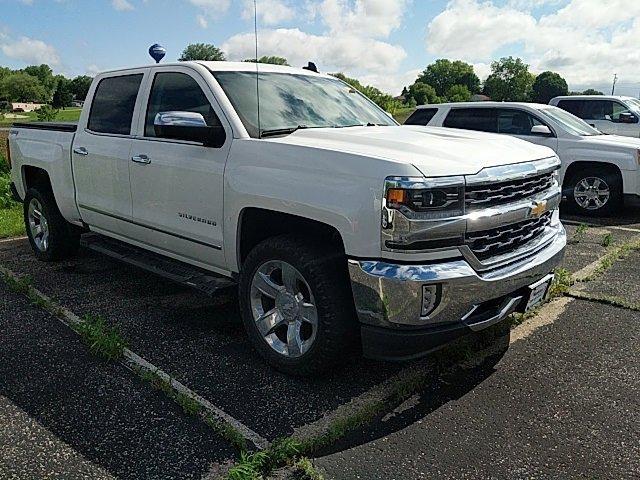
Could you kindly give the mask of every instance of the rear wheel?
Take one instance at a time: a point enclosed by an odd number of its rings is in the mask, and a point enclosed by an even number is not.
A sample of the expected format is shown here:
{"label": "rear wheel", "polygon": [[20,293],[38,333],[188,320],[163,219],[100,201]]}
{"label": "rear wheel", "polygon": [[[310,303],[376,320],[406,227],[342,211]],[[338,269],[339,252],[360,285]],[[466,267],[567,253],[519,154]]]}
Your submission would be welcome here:
{"label": "rear wheel", "polygon": [[622,180],[618,172],[602,167],[591,167],[574,173],[564,181],[564,195],[567,199],[569,206],[575,213],[593,216],[610,215],[622,206],[623,200]]}
{"label": "rear wheel", "polygon": [[32,188],[27,191],[24,201],[24,218],[28,238],[35,255],[39,260],[46,261],[59,260],[73,256],[78,251],[80,238],[79,229],[68,223],[62,216],[55,202],[53,195],[50,190]]}
{"label": "rear wheel", "polygon": [[243,322],[253,345],[268,363],[277,369],[291,375],[309,375],[326,370],[345,358],[345,353],[355,350],[357,335],[357,324],[343,255],[336,255],[326,248],[292,236],[280,236],[263,241],[250,252],[244,264],[240,282],[240,299]]}

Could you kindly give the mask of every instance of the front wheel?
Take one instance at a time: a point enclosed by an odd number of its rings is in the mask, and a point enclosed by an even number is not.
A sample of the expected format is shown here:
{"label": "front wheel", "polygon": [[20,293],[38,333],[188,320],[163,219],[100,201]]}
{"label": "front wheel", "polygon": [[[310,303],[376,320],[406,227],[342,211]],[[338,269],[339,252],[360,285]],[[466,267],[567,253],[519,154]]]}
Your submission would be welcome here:
{"label": "front wheel", "polygon": [[622,181],[618,173],[601,167],[586,168],[582,171],[573,173],[570,177],[565,180],[563,189],[570,208],[575,213],[592,216],[599,216],[611,214],[621,207],[623,199]]}
{"label": "front wheel", "polygon": [[35,256],[41,261],[51,261],[64,259],[72,256],[78,251],[80,236],[77,230],[63,218],[58,208],[52,193],[46,190],[42,191],[36,188],[32,188],[27,191],[24,201],[24,219],[28,238]]}
{"label": "front wheel", "polygon": [[252,250],[244,263],[240,281],[240,304],[244,326],[254,347],[271,366],[287,374],[305,376],[323,371],[345,359],[345,355],[354,350],[357,337],[357,326],[344,255],[336,255],[326,248],[303,239],[290,236],[280,236],[265,240]]}

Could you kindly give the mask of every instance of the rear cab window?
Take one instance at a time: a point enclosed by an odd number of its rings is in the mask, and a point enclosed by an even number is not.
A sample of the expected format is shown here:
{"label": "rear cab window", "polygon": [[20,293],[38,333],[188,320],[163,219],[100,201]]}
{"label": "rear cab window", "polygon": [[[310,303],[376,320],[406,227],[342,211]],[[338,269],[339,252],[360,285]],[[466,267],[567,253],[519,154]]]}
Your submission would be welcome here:
{"label": "rear cab window", "polygon": [[455,128],[494,133],[498,133],[496,113],[495,109],[491,108],[454,108],[448,114],[443,124],[444,127]]}
{"label": "rear cab window", "polygon": [[428,125],[428,124],[436,114],[439,110],[436,108],[421,108],[413,112],[404,123],[406,125]]}
{"label": "rear cab window", "polygon": [[130,135],[134,111],[143,75],[140,73],[102,78],[96,89],[93,98],[87,126],[88,130],[96,133],[118,135]]}

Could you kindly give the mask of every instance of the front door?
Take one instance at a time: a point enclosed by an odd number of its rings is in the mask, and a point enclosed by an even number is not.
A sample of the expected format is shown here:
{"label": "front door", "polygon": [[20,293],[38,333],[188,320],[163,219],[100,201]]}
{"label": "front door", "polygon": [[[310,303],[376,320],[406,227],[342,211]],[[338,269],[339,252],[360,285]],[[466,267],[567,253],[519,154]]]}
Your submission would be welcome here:
{"label": "front door", "polygon": [[139,90],[143,79],[144,72],[130,74],[106,77],[99,81],[94,94],[89,114],[83,114],[72,148],[72,162],[76,191],[76,199],[83,221],[99,230],[112,234],[127,235],[132,212],[129,175],[129,162],[132,139],[131,133]]}
{"label": "front door", "polygon": [[[497,115],[498,133],[507,134],[511,135],[535,144],[546,146],[557,152],[558,146],[558,139],[548,125],[530,113],[526,111],[518,109],[508,109],[497,109]],[[547,126],[552,133],[549,135],[544,135],[532,133],[532,127],[541,125]]]}
{"label": "front door", "polygon": [[196,142],[164,137],[154,126],[156,115],[163,112],[189,112],[201,115],[208,126],[221,125],[220,109],[211,90],[199,73],[187,67],[157,68],[152,71],[151,85],[145,114],[141,116],[139,127],[140,134],[133,142],[129,166],[130,170],[133,220],[139,227],[136,238],[146,244],[156,248],[169,255],[205,267],[220,267],[224,265],[223,240],[223,185],[224,169],[232,138],[230,126],[225,121],[222,125],[226,131],[226,139],[221,147],[210,147]]}

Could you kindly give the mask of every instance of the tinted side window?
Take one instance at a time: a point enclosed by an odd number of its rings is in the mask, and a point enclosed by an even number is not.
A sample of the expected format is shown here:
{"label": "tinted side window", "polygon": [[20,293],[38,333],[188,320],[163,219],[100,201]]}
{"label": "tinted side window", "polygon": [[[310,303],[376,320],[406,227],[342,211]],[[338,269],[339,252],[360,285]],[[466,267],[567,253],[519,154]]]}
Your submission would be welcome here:
{"label": "tinted side window", "polygon": [[612,121],[616,122],[620,122],[620,115],[623,113],[633,113],[624,105],[618,102],[612,102],[612,113],[611,117]]}
{"label": "tinted side window", "polygon": [[558,103],[558,107],[580,118],[584,118],[583,113],[585,101],[581,100],[562,100]]}
{"label": "tinted side window", "polygon": [[175,111],[200,113],[208,126],[218,126],[220,122],[209,101],[195,79],[184,73],[169,72],[165,73],[159,73],[155,76],[149,100],[145,125],[145,137],[155,137],[154,120],[158,113]]}
{"label": "tinted side window", "polygon": [[531,130],[534,125],[542,125],[542,123],[526,112],[520,110],[510,109],[497,110],[497,115],[498,133],[514,135],[531,135]]}
{"label": "tinted side window", "polygon": [[443,125],[450,128],[456,128],[496,133],[497,129],[495,110],[490,108],[455,108],[450,111]]}
{"label": "tinted side window", "polygon": [[596,100],[592,101],[586,101],[584,106],[583,117],[584,119],[595,120],[611,120],[613,113],[613,102],[604,100]]}
{"label": "tinted side window", "polygon": [[121,76],[102,79],[95,92],[90,112],[87,128],[92,131],[100,133],[128,135],[130,134],[135,104],[143,74]]}
{"label": "tinted side window", "polygon": [[412,114],[409,117],[404,124],[407,125],[427,125],[436,114],[438,110],[437,108],[428,109],[418,109]]}

